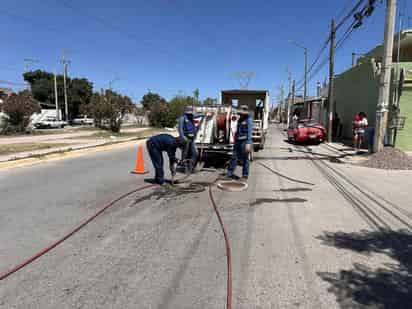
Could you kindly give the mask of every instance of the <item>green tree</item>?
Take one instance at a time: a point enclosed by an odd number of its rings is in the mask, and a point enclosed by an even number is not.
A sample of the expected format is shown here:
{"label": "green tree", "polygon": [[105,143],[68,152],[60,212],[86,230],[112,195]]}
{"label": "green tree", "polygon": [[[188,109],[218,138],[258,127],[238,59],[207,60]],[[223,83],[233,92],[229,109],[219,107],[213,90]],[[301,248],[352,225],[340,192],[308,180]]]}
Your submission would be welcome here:
{"label": "green tree", "polygon": [[78,79],[80,78],[75,78],[70,80],[68,88],[68,102],[71,115],[75,116],[79,115],[81,106],[89,103],[93,94],[93,84],[85,78]]}
{"label": "green tree", "polygon": [[203,101],[203,105],[213,105],[217,104],[217,99],[215,98],[208,97]]}
{"label": "green tree", "polygon": [[35,113],[40,112],[40,107],[37,101],[30,96],[24,95],[11,94],[0,106],[0,110],[2,110],[6,115],[3,120],[2,127],[2,133],[24,132],[29,124],[30,122],[30,117]]}
{"label": "green tree", "polygon": [[193,92],[194,101],[196,105],[199,105],[200,104],[199,95],[200,97],[200,92],[198,88],[196,88]]}
{"label": "green tree", "polygon": [[[54,80],[54,74],[45,71],[37,70],[23,74],[24,80],[30,84],[33,96],[37,101],[53,104],[55,103]],[[67,76],[67,85],[68,103],[69,113],[71,118],[75,117],[79,114],[81,105],[89,103],[93,93],[93,84],[88,80],[84,78],[76,78],[72,79]],[[58,97],[61,109],[64,113],[64,84],[62,75],[57,75]]]}
{"label": "green tree", "polygon": [[82,108],[82,111],[87,113],[93,117],[95,121],[95,125],[101,128],[108,129],[116,133],[120,132],[122,121],[126,113],[130,113],[134,110],[135,106],[130,98],[126,96],[123,96],[111,90],[105,90],[102,94],[96,93],[92,95],[91,101],[89,104]]}
{"label": "green tree", "polygon": [[150,92],[144,95],[141,101],[141,104],[145,110],[149,112],[148,118],[151,126],[158,127],[166,127],[170,125],[170,121],[169,108],[167,101],[162,97],[158,94]]}
{"label": "green tree", "polygon": [[143,107],[145,109],[149,111],[155,110],[155,109],[160,106],[158,105],[167,104],[167,101],[162,97],[159,94],[155,93],[149,91],[149,92],[142,97],[141,104]]}
{"label": "green tree", "polygon": [[177,120],[184,112],[186,107],[194,104],[194,98],[192,97],[177,95],[170,100],[169,105],[169,122],[173,125],[169,125],[172,126],[176,125],[177,121]]}

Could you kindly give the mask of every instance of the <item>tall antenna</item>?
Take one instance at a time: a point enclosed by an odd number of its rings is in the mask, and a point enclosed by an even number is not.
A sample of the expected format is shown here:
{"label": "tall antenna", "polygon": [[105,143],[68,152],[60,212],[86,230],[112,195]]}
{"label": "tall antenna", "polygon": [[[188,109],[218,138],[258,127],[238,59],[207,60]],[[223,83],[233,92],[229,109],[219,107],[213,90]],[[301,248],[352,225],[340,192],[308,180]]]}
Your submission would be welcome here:
{"label": "tall antenna", "polygon": [[238,71],[240,72],[235,72],[234,76],[238,79],[241,89],[248,89],[248,87],[250,83],[252,78],[256,76],[256,74],[255,72],[247,71]]}

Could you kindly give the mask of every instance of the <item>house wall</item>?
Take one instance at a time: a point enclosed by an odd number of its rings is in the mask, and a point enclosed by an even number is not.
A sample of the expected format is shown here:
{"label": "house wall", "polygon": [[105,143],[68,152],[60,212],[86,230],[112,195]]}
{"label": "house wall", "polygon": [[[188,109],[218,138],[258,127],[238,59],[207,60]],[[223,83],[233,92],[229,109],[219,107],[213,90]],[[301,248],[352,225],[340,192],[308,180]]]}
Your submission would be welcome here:
{"label": "house wall", "polygon": [[335,100],[334,105],[343,126],[342,131],[343,136],[347,138],[352,137],[352,120],[355,115],[362,111],[366,113],[370,126],[374,126],[375,122],[376,106],[378,101],[379,87],[379,77],[375,63],[375,61],[370,59],[369,61],[364,61],[356,66],[341,74],[335,78]]}
{"label": "house wall", "polygon": [[397,147],[405,151],[412,151],[412,63],[400,63],[400,66],[405,69],[406,73],[405,78],[405,82],[403,86],[402,93],[399,101],[400,109],[400,115],[406,117],[405,126],[403,130],[399,131],[396,144]]}

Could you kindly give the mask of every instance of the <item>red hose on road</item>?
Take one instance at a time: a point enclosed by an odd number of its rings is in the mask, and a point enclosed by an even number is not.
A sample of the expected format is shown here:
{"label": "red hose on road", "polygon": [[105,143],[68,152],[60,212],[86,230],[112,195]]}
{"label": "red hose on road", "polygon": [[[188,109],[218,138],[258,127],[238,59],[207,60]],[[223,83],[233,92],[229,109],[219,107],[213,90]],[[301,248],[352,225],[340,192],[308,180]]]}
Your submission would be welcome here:
{"label": "red hose on road", "polygon": [[218,209],[212,193],[212,188],[213,187],[209,186],[209,194],[211,202],[216,213],[218,219],[221,226],[222,231],[224,235],[226,247],[227,263],[227,305],[226,309],[232,309],[232,269],[231,250],[228,236],[224,226],[222,218]]}
{"label": "red hose on road", "polygon": [[93,215],[81,223],[76,227],[64,236],[47,247],[42,250],[23,262],[17,265],[11,269],[5,272],[0,274],[0,281],[1,281],[28,265],[48,252],[66,240],[88,224],[105,211],[121,200],[132,194],[154,186],[155,185],[148,185],[141,187],[124,194],[118,198],[114,200],[105,206]]}

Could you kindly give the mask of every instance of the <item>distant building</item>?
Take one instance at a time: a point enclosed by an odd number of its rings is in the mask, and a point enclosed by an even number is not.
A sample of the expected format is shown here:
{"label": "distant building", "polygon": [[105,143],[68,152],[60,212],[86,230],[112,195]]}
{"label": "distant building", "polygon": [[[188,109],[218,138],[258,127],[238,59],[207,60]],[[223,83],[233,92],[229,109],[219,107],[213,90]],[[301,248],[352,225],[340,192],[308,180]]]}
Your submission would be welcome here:
{"label": "distant building", "polygon": [[[382,63],[383,45],[379,45],[359,59],[353,67],[335,77],[334,100],[334,109],[337,113],[342,124],[343,135],[348,138],[352,136],[352,120],[355,115],[362,111],[366,112],[370,127],[374,127],[379,93],[379,85]],[[391,141],[394,134],[393,124],[395,123],[398,116],[405,117],[406,121],[404,130],[398,132],[398,136],[396,146],[401,149],[411,151],[412,149],[412,29],[405,30],[400,33],[400,52],[399,63],[397,58],[398,52],[398,36],[395,37],[394,44],[392,73],[391,92],[389,106],[388,141]]]}

